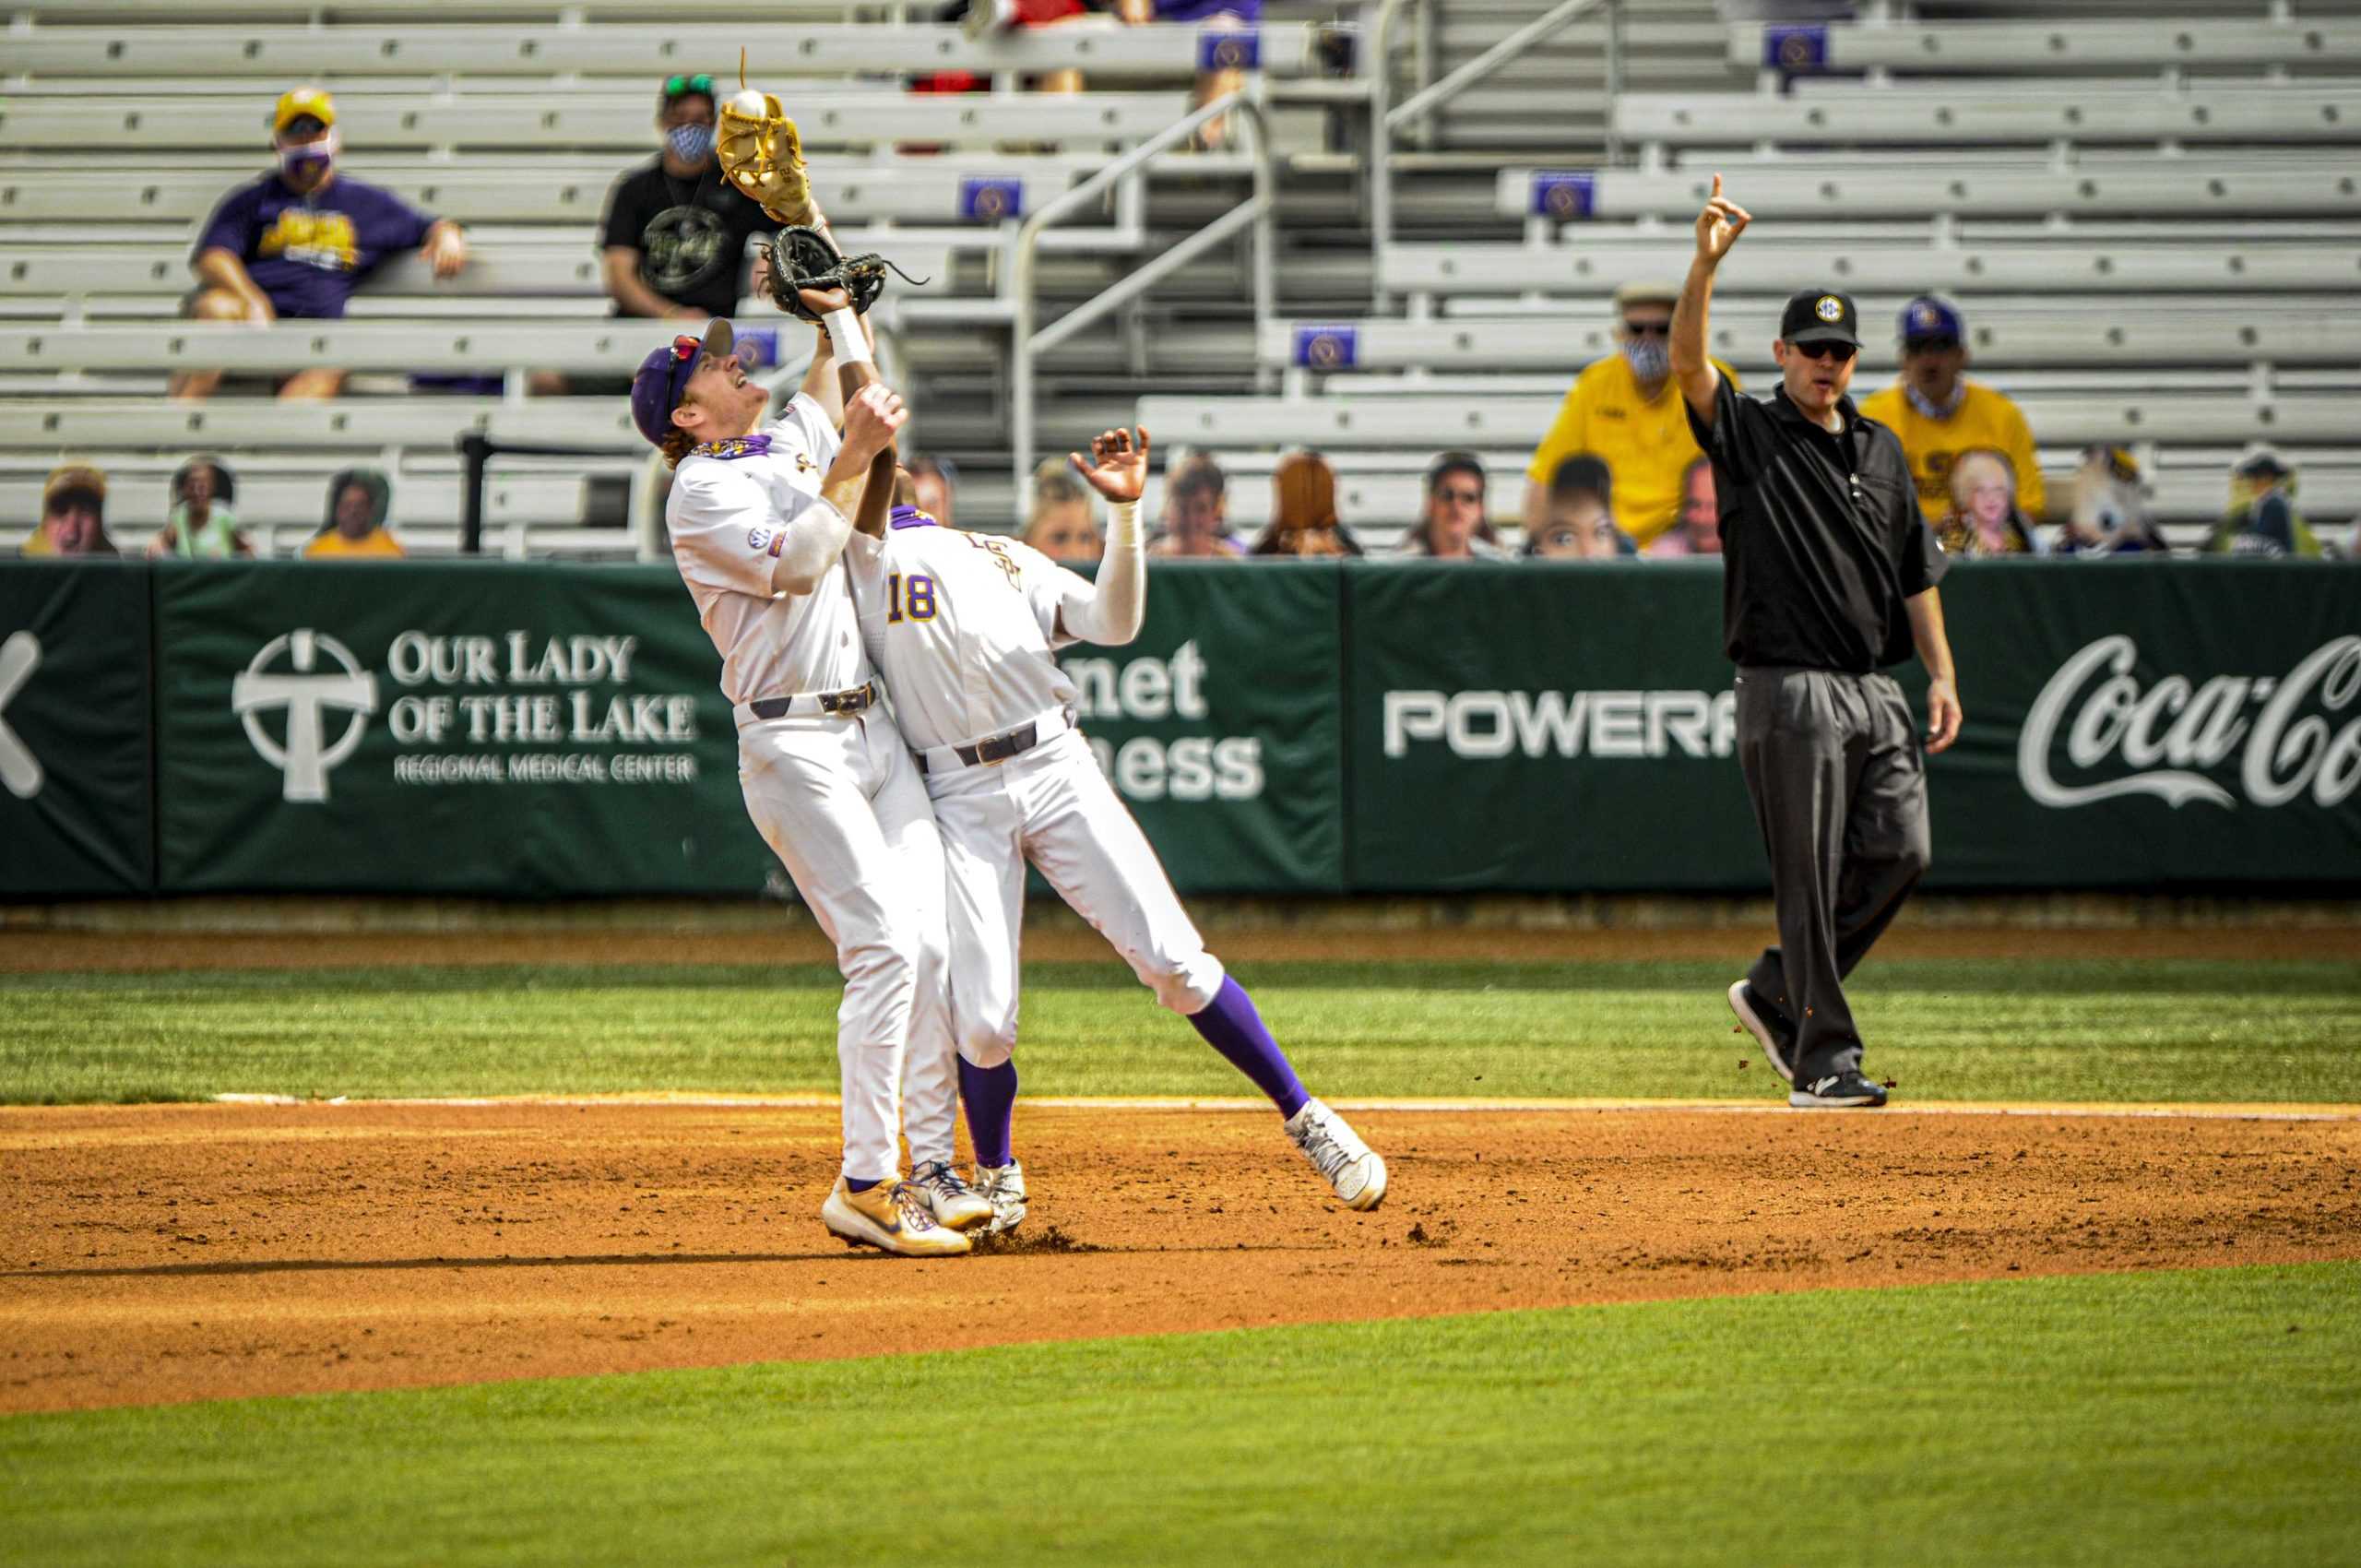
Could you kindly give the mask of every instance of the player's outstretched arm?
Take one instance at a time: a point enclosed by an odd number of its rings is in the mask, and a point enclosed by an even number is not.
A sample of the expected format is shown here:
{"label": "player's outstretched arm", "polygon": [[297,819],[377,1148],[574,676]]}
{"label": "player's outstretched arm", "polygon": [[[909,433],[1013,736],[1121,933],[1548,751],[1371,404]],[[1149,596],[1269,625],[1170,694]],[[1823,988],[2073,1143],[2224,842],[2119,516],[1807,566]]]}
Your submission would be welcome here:
{"label": "player's outstretched arm", "polygon": [[[865,386],[883,383],[873,359],[874,337],[866,321],[852,309],[849,292],[839,289],[798,291],[805,307],[825,317],[820,346],[801,387],[839,427],[847,422],[849,401]],[[897,459],[894,444],[890,441],[873,459],[860,512],[852,518],[857,530],[872,537],[883,537],[890,515],[893,476]]]}
{"label": "player's outstretched arm", "polygon": [[1148,466],[1149,439],[1145,428],[1108,430],[1093,440],[1090,457],[1072,452],[1068,461],[1087,484],[1109,503],[1109,527],[1104,552],[1088,601],[1061,608],[1060,617],[1067,633],[1082,640],[1108,646],[1125,645],[1137,636],[1145,618],[1145,546],[1138,513]]}
{"label": "player's outstretched arm", "polygon": [[[868,490],[874,488],[872,478],[878,457],[890,453],[895,434],[907,422],[908,412],[898,396],[881,385],[863,387],[848,403],[843,448],[822,478],[821,505],[808,507],[787,525],[777,564],[771,574],[774,590],[794,596],[812,592],[841,556]],[[886,466],[886,483],[890,489],[891,465]]]}
{"label": "player's outstretched arm", "polygon": [[1707,352],[1709,304],[1714,271],[1750,220],[1750,215],[1723,196],[1722,176],[1714,175],[1711,195],[1696,223],[1696,251],[1674,314],[1669,344],[1671,368],[1689,407],[1702,422],[1710,426],[1714,421],[1718,374]]}

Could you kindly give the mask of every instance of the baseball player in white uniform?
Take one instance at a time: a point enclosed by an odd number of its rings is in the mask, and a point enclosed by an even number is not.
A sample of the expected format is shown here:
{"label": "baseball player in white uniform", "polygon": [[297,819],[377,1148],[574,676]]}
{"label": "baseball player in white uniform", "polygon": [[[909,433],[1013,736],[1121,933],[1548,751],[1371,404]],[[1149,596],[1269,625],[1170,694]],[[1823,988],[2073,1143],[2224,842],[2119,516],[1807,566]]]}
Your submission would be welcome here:
{"label": "baseball player in white uniform", "polygon": [[[968,1252],[967,1230],[991,1222],[995,1213],[953,1170],[956,1084],[944,992],[943,861],[926,793],[908,751],[885,715],[859,631],[842,551],[866,499],[882,531],[890,465],[872,467],[908,417],[899,398],[874,381],[864,327],[849,309],[836,309],[812,371],[778,422],[764,425],[768,394],[740,368],[727,321],[650,353],[634,380],[633,411],[640,431],[677,465],[666,511],[675,559],[723,661],[721,683],[740,724],[741,779],[748,812],[836,947],[846,985],[838,1017],[843,1143],[842,1172],[822,1208],[823,1224],[842,1240],[911,1256]],[[899,1135],[907,1105],[914,1178],[899,1179]],[[846,361],[855,365],[849,398],[835,384]],[[806,298],[816,309],[844,303],[837,293]]]}
{"label": "baseball player in white uniform", "polygon": [[1205,948],[1142,831],[1102,774],[1075,723],[1076,688],[1054,661],[1054,650],[1077,641],[1121,646],[1135,636],[1144,618],[1145,565],[1137,506],[1146,473],[1147,434],[1109,430],[1073,466],[1113,505],[1106,553],[1095,584],[1014,540],[947,529],[914,507],[896,507],[881,538],[859,533],[847,547],[867,651],[892,688],[897,724],[916,753],[941,833],[948,873],[951,994],[961,1093],[977,1160],[976,1187],[996,1208],[989,1231],[1010,1229],[1026,1214],[1024,1173],[1012,1150],[1022,903],[1027,861],[1127,959],[1142,981],[1274,1100],[1287,1133],[1340,1199],[1358,1210],[1376,1207],[1386,1191],[1386,1166],[1338,1115],[1307,1093],[1245,992]]}

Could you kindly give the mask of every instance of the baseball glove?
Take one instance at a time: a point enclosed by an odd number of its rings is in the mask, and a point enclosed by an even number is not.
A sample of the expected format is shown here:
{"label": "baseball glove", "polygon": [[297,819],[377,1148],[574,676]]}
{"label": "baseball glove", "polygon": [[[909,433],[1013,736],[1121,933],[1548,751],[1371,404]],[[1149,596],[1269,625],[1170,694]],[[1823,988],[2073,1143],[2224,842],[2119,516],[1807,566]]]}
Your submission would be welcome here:
{"label": "baseball glove", "polygon": [[766,282],[774,301],[780,308],[807,321],[817,323],[823,319],[801,300],[800,291],[846,290],[855,314],[865,314],[883,291],[889,269],[908,281],[919,282],[874,253],[848,257],[840,255],[827,236],[814,227],[790,226],[780,230],[772,241]]}
{"label": "baseball glove", "polygon": [[748,89],[732,95],[719,109],[716,145],[718,160],[726,178],[744,195],[760,204],[773,219],[789,225],[811,225],[818,217],[801,152],[799,133],[777,97]]}

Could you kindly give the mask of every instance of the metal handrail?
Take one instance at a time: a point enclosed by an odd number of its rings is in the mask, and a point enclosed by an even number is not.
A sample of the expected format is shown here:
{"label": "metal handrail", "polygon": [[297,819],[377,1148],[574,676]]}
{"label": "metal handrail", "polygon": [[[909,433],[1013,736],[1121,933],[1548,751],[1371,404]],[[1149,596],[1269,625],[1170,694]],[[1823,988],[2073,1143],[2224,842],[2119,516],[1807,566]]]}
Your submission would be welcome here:
{"label": "metal handrail", "polygon": [[[1252,273],[1256,335],[1275,315],[1273,223],[1275,175],[1263,84],[1258,77],[1238,90],[1223,95],[1129,149],[1113,161],[1025,219],[1011,248],[1012,339],[1012,451],[1019,510],[1029,509],[1035,456],[1036,357],[1150,289],[1160,279],[1251,224],[1253,231]],[[1036,329],[1038,305],[1035,268],[1039,234],[1051,221],[1097,199],[1128,174],[1168,148],[1189,139],[1200,127],[1229,113],[1240,113],[1252,125],[1253,195],[1246,201],[1043,328]]]}
{"label": "metal handrail", "polygon": [[[1620,0],[1565,0],[1398,105],[1392,104],[1391,46],[1394,21],[1410,0],[1384,0],[1372,30],[1370,56],[1368,63],[1370,199],[1373,269],[1393,232],[1392,140],[1396,130],[1432,113],[1489,77],[1532,44],[1551,36],[1592,10],[1605,7],[1609,22],[1607,69],[1610,125],[1613,100],[1621,90]],[[1373,303],[1382,311],[1391,303],[1378,269]]]}

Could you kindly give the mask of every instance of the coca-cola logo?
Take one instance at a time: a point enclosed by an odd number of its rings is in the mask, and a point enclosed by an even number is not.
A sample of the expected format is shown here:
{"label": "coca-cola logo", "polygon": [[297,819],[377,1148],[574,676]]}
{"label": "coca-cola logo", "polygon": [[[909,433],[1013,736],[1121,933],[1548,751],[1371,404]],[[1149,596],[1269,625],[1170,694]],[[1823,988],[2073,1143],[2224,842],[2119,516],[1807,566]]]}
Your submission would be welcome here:
{"label": "coca-cola logo", "polygon": [[[2337,723],[2361,695],[2361,635],[2336,637],[2319,647],[2283,677],[2216,675],[2198,683],[2171,673],[2144,687],[2134,671],[2141,655],[2132,636],[2116,634],[2092,642],[2063,663],[2034,702],[2020,737],[2017,769],[2026,792],[2040,804],[2065,809],[2129,795],[2154,795],[2177,807],[2197,800],[2235,810],[2240,794],[2252,805],[2275,809],[2306,795],[2321,807],[2338,806],[2361,789],[2361,713]],[[2099,777],[2117,766],[2132,770],[2116,778]],[[2061,736],[2065,766],[2057,768]]]}

